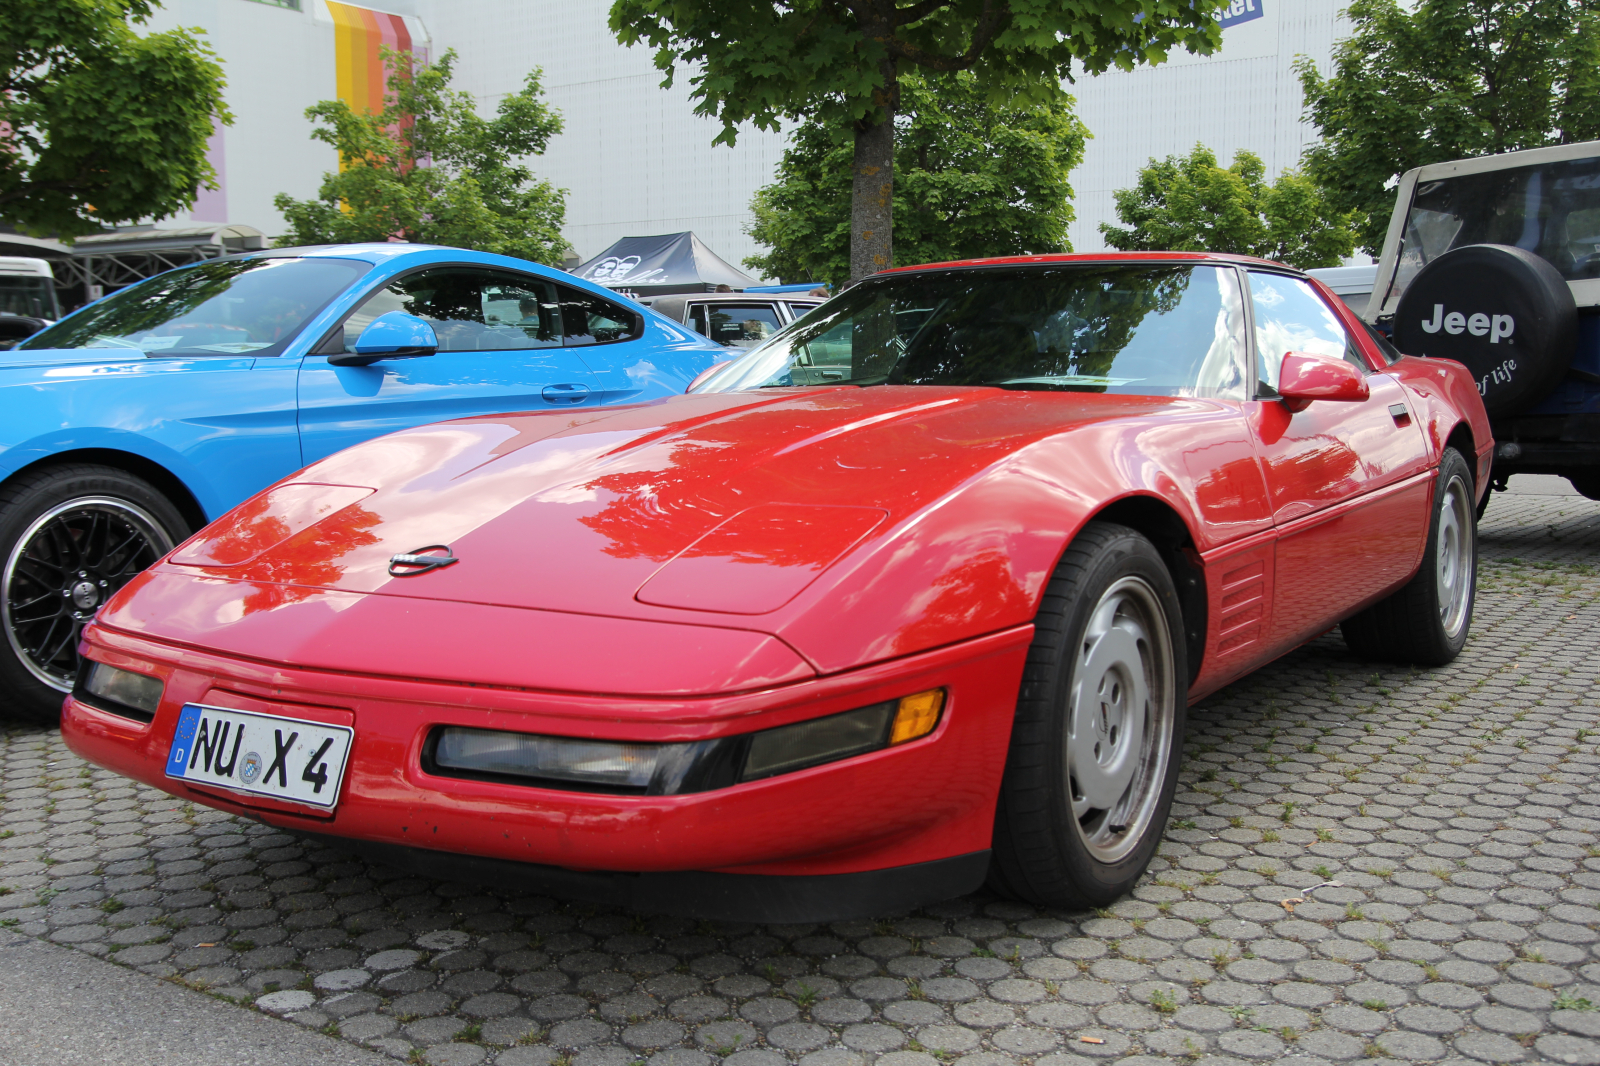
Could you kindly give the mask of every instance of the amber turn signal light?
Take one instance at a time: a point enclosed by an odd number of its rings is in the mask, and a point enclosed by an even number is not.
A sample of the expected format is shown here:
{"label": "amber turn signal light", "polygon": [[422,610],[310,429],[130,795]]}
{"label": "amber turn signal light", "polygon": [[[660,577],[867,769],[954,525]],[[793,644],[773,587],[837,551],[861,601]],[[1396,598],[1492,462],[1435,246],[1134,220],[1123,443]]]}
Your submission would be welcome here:
{"label": "amber turn signal light", "polygon": [[944,689],[935,689],[900,698],[893,723],[889,742],[891,746],[919,738],[932,732],[939,722],[945,698]]}

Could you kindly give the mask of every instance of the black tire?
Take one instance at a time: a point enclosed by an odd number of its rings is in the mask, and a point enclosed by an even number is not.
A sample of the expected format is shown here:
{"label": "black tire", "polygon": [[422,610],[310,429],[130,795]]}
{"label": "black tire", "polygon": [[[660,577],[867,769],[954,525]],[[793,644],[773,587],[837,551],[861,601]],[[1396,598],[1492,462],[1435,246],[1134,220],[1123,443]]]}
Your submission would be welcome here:
{"label": "black tire", "polygon": [[[1026,663],[997,810],[989,885],[1001,893],[1040,905],[1077,909],[1106,905],[1131,890],[1155,853],[1165,828],[1176,783],[1184,730],[1188,675],[1180,600],[1157,548],[1135,530],[1107,522],[1091,522],[1066,550],[1052,577],[1035,620],[1036,632]],[[1097,679],[1093,711],[1074,695],[1076,685]],[[1131,770],[1123,757],[1137,754]],[[1095,743],[1073,743],[1076,736]]]}
{"label": "black tire", "polygon": [[46,724],[54,723],[77,670],[79,632],[106,598],[188,535],[188,526],[178,509],[150,483],[116,468],[85,463],[49,467],[14,479],[0,490],[0,625],[6,636],[0,644],[0,715]]}
{"label": "black tire", "polygon": [[1589,500],[1600,501],[1600,471],[1591,469],[1584,472],[1566,475],[1569,482],[1577,492]]}
{"label": "black tire", "polygon": [[1454,660],[1465,644],[1470,628],[1475,591],[1477,552],[1477,532],[1471,468],[1459,451],[1446,447],[1439,467],[1426,547],[1418,573],[1396,593],[1341,623],[1341,632],[1349,649],[1365,659],[1440,667]]}
{"label": "black tire", "polygon": [[1530,251],[1507,245],[1479,244],[1452,249],[1427,264],[1406,287],[1394,314],[1395,344],[1405,354],[1453,359],[1466,365],[1477,384],[1490,418],[1514,415],[1536,404],[1559,385],[1577,350],[1578,314],[1571,290],[1559,270]]}

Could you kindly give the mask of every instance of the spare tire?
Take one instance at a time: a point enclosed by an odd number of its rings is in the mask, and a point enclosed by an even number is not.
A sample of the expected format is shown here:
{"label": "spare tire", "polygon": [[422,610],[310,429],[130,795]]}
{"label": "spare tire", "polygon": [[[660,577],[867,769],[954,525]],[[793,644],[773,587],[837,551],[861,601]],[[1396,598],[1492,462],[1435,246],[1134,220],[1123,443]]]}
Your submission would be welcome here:
{"label": "spare tire", "polygon": [[1576,349],[1578,321],[1576,306],[1566,281],[1550,263],[1523,249],[1506,245],[1480,244],[1453,249],[1422,268],[1401,297],[1395,316],[1395,345],[1406,354],[1457,360],[1469,367],[1490,416],[1514,415],[1534,405],[1556,387],[1569,367]]}

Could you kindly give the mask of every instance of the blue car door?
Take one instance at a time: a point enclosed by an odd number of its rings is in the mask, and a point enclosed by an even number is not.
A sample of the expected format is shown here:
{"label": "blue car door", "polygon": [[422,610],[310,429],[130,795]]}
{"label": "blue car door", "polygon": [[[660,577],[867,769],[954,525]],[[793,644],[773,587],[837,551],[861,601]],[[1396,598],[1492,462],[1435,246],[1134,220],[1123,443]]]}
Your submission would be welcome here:
{"label": "blue car door", "polygon": [[[590,344],[632,336],[634,320],[573,323],[563,321],[564,287],[533,275],[478,266],[438,266],[400,276],[370,295],[302,362],[298,394],[301,458],[306,464],[377,435],[416,425],[481,414],[596,405],[611,392],[581,354]],[[432,356],[382,359],[367,366],[330,366],[327,355],[351,351],[362,329],[380,314],[397,310],[422,317],[432,324],[440,345]]]}

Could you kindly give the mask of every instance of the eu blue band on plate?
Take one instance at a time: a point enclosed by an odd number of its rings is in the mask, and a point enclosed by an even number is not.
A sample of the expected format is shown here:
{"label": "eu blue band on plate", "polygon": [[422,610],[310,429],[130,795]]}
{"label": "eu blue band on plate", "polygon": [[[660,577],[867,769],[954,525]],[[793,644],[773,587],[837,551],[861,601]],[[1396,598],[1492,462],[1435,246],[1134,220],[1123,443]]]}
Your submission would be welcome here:
{"label": "eu blue band on plate", "polygon": [[183,706],[174,736],[167,766],[167,774],[181,776],[186,768],[186,764],[193,744],[202,712],[200,707],[192,704]]}

